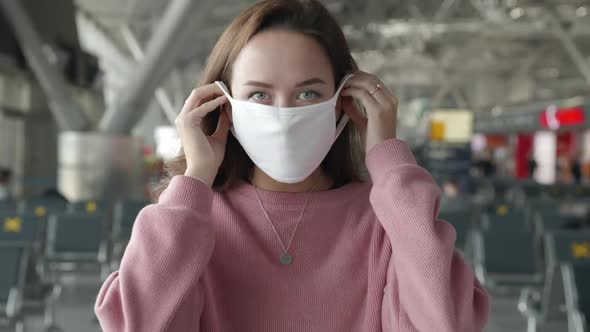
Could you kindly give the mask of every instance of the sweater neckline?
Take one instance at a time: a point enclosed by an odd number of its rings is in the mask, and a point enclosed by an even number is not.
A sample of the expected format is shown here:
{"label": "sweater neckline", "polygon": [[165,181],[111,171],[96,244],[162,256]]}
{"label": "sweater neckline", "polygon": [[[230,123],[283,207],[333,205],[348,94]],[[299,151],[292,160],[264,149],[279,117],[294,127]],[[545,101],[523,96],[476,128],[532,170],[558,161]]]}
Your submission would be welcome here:
{"label": "sweater neckline", "polygon": [[[341,204],[350,200],[356,196],[354,193],[367,184],[360,182],[351,182],[340,187],[328,190],[311,192],[309,204],[315,206],[314,202],[321,201],[322,205],[329,204]],[[304,205],[310,192],[297,192],[299,193],[287,192],[269,191],[258,188],[258,194],[263,204],[268,205],[280,205],[295,206]],[[229,192],[235,193],[246,199],[257,202],[256,191],[255,186],[243,180],[239,180],[232,188],[228,189]]]}

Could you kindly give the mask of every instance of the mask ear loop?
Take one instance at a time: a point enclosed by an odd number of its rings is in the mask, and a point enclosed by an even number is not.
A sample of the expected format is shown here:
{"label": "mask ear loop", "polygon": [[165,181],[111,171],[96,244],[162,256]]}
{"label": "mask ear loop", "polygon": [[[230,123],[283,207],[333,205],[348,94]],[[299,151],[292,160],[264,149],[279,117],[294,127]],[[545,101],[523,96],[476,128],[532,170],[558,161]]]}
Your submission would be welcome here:
{"label": "mask ear loop", "polygon": [[[343,112],[342,116],[336,128],[336,132],[334,140],[335,141],[339,136],[344,129],[350,118],[348,114],[343,111]],[[339,96],[340,92],[344,86],[347,80],[354,76],[352,75],[354,74],[348,74],[343,78],[339,88],[334,96],[335,100],[334,104],[336,104],[336,101]]]}
{"label": "mask ear loop", "polygon": [[[230,104],[233,99],[230,94],[229,91],[223,81],[215,81],[215,82],[220,88],[228,98],[230,100]],[[234,127],[233,124],[230,126],[230,130],[234,137],[239,140],[238,136]]]}
{"label": "mask ear loop", "polygon": [[225,84],[221,81],[215,81],[215,82],[229,99],[233,99],[230,94],[228,89]]}

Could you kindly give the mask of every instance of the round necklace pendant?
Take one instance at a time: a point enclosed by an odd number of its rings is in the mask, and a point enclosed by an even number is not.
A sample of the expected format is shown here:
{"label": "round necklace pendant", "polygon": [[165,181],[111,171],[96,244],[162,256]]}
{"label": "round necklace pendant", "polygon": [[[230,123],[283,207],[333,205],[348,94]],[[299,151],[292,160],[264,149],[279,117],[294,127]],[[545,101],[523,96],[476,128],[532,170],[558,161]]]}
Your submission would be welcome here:
{"label": "round necklace pendant", "polygon": [[283,253],[280,258],[280,262],[284,265],[289,265],[291,264],[293,260],[293,256],[288,253]]}

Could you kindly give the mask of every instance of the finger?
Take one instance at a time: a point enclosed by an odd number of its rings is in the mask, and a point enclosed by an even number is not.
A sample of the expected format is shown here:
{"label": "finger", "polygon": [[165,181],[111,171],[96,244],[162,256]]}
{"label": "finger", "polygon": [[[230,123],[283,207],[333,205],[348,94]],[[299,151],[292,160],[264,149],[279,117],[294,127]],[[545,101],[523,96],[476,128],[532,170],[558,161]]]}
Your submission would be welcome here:
{"label": "finger", "polygon": [[367,91],[369,95],[382,105],[387,106],[391,106],[394,102],[393,98],[387,93],[386,88],[381,82],[374,78],[370,77],[359,77],[350,83],[350,87],[360,89]]}
{"label": "finger", "polygon": [[[354,87],[361,88],[366,90],[370,93],[375,91],[372,96],[379,102],[384,105],[389,106],[397,105],[398,102],[396,97],[392,93],[379,78],[371,74],[364,72],[360,71],[355,74],[354,78],[350,80],[350,87]],[[380,88],[376,90],[378,84]]]}
{"label": "finger", "polygon": [[350,118],[353,121],[354,125],[361,129],[365,128],[367,123],[367,119],[358,108],[355,103],[353,97],[342,97],[342,109]]}
{"label": "finger", "polygon": [[222,111],[220,114],[216,130],[211,137],[222,141],[226,141],[228,133],[230,129],[230,121],[228,116],[227,111]]}
{"label": "finger", "polygon": [[227,96],[223,95],[204,103],[203,104],[188,112],[188,114],[192,119],[199,118],[203,118],[209,113],[213,111],[228,102]]}
{"label": "finger", "polygon": [[189,112],[193,110],[208,101],[210,101],[215,98],[224,95],[223,91],[219,87],[216,83],[211,83],[192,90],[191,94],[189,96],[185,102],[182,112]]}
{"label": "finger", "polygon": [[341,96],[348,96],[353,97],[358,100],[362,104],[365,109],[367,113],[372,112],[376,112],[383,107],[364,89],[351,87],[342,91]]}

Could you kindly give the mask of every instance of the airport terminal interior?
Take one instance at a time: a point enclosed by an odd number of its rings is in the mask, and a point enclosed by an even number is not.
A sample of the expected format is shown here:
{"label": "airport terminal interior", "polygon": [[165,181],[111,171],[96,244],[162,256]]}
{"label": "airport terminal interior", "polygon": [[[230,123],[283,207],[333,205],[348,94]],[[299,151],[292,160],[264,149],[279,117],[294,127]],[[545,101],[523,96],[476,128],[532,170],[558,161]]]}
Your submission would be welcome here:
{"label": "airport terminal interior", "polygon": [[[419,165],[427,169],[442,191],[438,219],[452,224],[456,232],[456,247],[493,300],[486,332],[590,332],[590,0],[320,0],[342,27],[359,69],[379,77],[398,100],[397,137],[409,144]],[[0,0],[0,331],[45,331],[88,332],[102,330],[93,308],[102,283],[119,268],[138,213],[152,201],[152,191],[166,173],[165,163],[181,154],[181,142],[174,122],[192,89],[198,87],[200,76],[216,41],[235,17],[257,0]]]}

